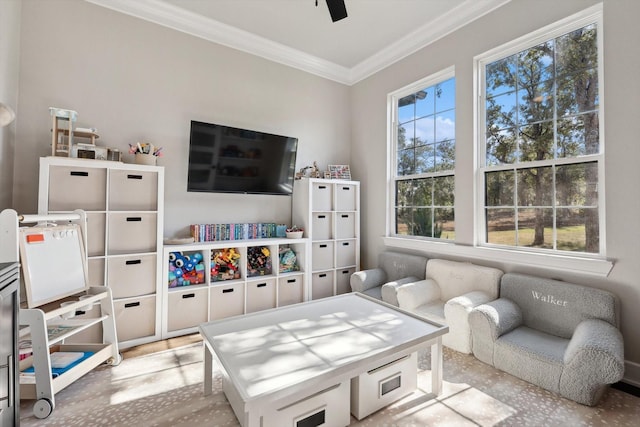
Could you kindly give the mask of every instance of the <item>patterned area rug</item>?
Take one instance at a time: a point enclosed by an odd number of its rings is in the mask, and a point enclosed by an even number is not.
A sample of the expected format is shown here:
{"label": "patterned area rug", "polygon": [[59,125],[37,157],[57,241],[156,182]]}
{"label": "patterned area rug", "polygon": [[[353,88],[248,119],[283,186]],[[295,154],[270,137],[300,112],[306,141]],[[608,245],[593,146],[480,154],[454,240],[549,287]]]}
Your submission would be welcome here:
{"label": "patterned area rug", "polygon": [[[203,351],[201,342],[148,354],[125,354],[125,359],[117,366],[102,366],[92,371],[56,395],[56,408],[48,418],[41,420],[34,417],[32,411],[34,401],[25,400],[21,402],[21,426],[83,426],[239,426],[238,422],[222,391],[221,377],[214,360],[214,394],[206,398],[202,395]],[[640,398],[615,389],[609,389],[598,406],[588,407],[572,402],[485,365],[474,358],[445,348],[444,375],[444,392],[436,399],[426,391],[430,386],[430,361],[428,351],[419,355],[418,391],[360,421],[352,417],[352,426],[386,427],[461,426],[637,426],[640,418]]]}

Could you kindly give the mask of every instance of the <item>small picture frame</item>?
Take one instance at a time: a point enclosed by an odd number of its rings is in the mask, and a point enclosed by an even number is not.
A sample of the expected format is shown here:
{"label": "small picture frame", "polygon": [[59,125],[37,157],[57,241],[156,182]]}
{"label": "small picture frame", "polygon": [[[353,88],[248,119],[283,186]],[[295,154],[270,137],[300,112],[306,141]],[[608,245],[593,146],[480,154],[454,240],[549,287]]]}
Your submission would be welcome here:
{"label": "small picture frame", "polygon": [[331,178],[333,179],[351,180],[351,176],[350,169],[349,165],[330,165],[328,166]]}
{"label": "small picture frame", "polygon": [[331,172],[329,171],[324,171],[324,179],[331,179]]}

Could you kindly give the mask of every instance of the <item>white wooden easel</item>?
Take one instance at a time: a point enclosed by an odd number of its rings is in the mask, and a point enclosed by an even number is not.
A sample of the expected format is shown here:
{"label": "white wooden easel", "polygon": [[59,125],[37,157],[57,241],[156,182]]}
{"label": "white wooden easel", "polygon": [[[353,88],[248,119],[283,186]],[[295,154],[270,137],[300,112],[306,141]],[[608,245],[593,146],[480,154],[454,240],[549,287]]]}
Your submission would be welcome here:
{"label": "white wooden easel", "polygon": [[[20,378],[20,399],[35,399],[33,414],[38,418],[47,418],[55,407],[55,394],[104,362],[113,365],[119,364],[122,358],[119,354],[111,290],[105,286],[89,287],[85,282],[82,300],[65,298],[67,305],[59,306],[60,301],[53,301],[39,308],[21,308],[19,313],[20,335],[20,342],[31,340],[31,355],[20,362],[20,372],[34,366],[34,382]],[[3,243],[0,247],[0,262],[12,262],[21,261],[29,263],[33,260],[20,260],[20,223],[37,223],[41,226],[49,225],[55,228],[55,222],[73,223],[78,225],[82,233],[82,246],[86,248],[86,214],[80,210],[70,214],[30,215],[18,215],[16,211],[8,209],[0,212],[0,236]],[[53,379],[50,352],[52,348],[58,351],[93,352],[92,355]],[[103,333],[102,343],[72,344],[64,344],[66,339],[96,324],[101,324]],[[96,304],[100,305],[100,316],[88,319],[73,319],[77,312],[86,310]],[[86,273],[86,254],[82,248],[85,264],[83,268]],[[58,327],[57,333],[50,332],[54,327]],[[23,264],[23,271],[29,272]],[[28,268],[38,268],[37,264]],[[55,277],[51,277],[51,282],[55,282]],[[31,286],[39,286],[35,281]]]}

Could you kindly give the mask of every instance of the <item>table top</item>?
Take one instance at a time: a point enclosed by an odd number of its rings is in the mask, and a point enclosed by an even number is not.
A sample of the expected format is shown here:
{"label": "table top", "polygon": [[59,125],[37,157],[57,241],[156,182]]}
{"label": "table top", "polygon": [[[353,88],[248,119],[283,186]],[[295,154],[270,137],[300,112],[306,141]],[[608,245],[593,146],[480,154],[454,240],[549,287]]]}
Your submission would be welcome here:
{"label": "table top", "polygon": [[448,332],[448,327],[434,323],[362,294],[350,293],[202,324],[198,327],[205,342],[216,355],[236,389],[245,402],[326,375],[335,375],[338,370],[346,371],[351,367],[376,360],[419,345]]}

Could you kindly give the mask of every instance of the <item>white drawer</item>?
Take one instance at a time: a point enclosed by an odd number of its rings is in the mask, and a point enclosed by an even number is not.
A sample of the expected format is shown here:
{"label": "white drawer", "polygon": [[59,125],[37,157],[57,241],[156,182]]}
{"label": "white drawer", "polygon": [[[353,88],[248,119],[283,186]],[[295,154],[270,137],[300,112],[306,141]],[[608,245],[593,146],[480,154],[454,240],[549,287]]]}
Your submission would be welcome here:
{"label": "white drawer", "polygon": [[319,299],[335,295],[334,294],[333,284],[334,272],[332,271],[326,271],[322,272],[312,273],[312,294],[311,299]]}
{"label": "white drawer", "polygon": [[337,212],[335,221],[336,223],[336,234],[335,238],[337,239],[356,238],[356,230],[355,213]]}
{"label": "white drawer", "polygon": [[312,186],[312,210],[317,211],[328,211],[332,210],[332,202],[333,196],[332,189],[334,187],[330,184],[320,183],[313,183]]}
{"label": "white drawer", "polygon": [[244,287],[244,283],[214,285],[210,287],[210,320],[215,320],[238,315],[244,314],[244,302],[245,296]]}
{"label": "white drawer", "polygon": [[250,281],[247,284],[246,307],[246,312],[249,313],[276,307],[276,282],[274,278],[262,279],[264,280]]}
{"label": "white drawer", "polygon": [[317,212],[312,214],[312,236],[313,240],[326,240],[332,238],[332,218],[333,214],[329,212]]}
{"label": "white drawer", "polygon": [[336,270],[336,294],[348,293],[352,291],[350,284],[350,279],[351,275],[355,272],[355,268],[348,268],[346,269],[340,269]]}
{"label": "white drawer", "polygon": [[304,279],[302,275],[291,275],[291,276],[278,277],[278,307],[303,302],[304,297],[303,292],[303,285]]}
{"label": "white drawer", "polygon": [[313,242],[312,245],[312,270],[314,271],[328,269],[333,268],[334,246],[334,242]]}
{"label": "white drawer", "polygon": [[156,245],[157,217],[155,213],[111,213],[108,217],[108,254],[122,254],[138,252],[156,252]]}
{"label": "white drawer", "polygon": [[100,168],[57,166],[52,166],[49,170],[49,180],[48,211],[68,211],[76,209],[83,209],[89,211],[102,211],[106,210],[106,168]]}
{"label": "white drawer", "polygon": [[336,187],[336,211],[356,211],[356,186],[347,184],[337,184]]}
{"label": "white drawer", "polygon": [[105,237],[106,217],[104,213],[93,213],[89,212],[87,215],[87,242],[88,256],[101,256],[105,255]]}
{"label": "white drawer", "polygon": [[327,426],[345,426],[349,425],[351,420],[349,408],[349,383],[347,381],[335,385],[323,390],[311,394],[281,408],[276,408],[270,407],[265,412],[263,419],[263,425],[268,426],[292,426],[296,427]]}
{"label": "white drawer", "polygon": [[156,297],[154,295],[135,298],[130,298],[113,301],[114,307],[116,327],[118,341],[121,342],[155,335],[156,327],[155,321],[156,319]]}
{"label": "white drawer", "polygon": [[416,352],[372,370],[351,379],[351,413],[359,420],[403,397],[413,392],[417,386],[417,357]]}
{"label": "white drawer", "polygon": [[111,170],[109,176],[109,210],[125,210],[156,211],[158,202],[157,198],[158,192],[158,172],[141,171]]}
{"label": "white drawer", "polygon": [[88,260],[88,282],[89,286],[105,286],[105,258],[93,258]]}
{"label": "white drawer", "polygon": [[339,241],[336,241],[336,267],[340,268],[341,267],[354,266],[356,263],[356,240],[343,240]]}
{"label": "white drawer", "polygon": [[168,296],[167,331],[174,331],[187,328],[195,327],[200,324],[207,322],[208,301],[207,300],[208,295],[206,287],[197,289],[188,289],[169,292]]}
{"label": "white drawer", "polygon": [[112,291],[113,298],[124,298],[152,294],[156,292],[156,274],[157,268],[155,255],[137,255],[135,256],[121,256],[108,258],[107,263],[108,267],[107,272],[107,282]]}

